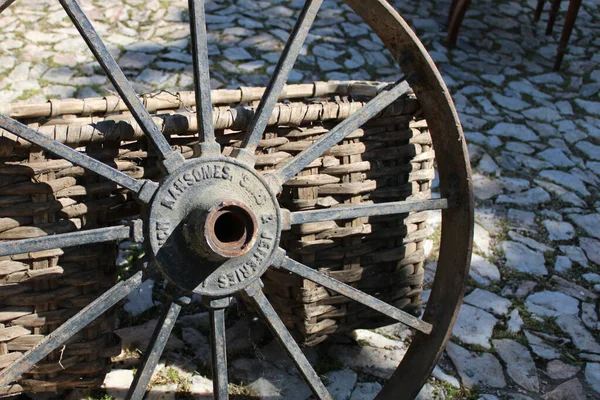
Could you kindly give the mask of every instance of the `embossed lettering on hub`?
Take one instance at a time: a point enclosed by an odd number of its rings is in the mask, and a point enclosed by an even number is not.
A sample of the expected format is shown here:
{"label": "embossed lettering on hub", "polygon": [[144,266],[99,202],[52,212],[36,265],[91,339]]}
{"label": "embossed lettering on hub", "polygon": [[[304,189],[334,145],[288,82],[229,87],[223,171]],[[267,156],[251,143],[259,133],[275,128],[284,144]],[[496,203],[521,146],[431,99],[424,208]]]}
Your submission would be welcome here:
{"label": "embossed lettering on hub", "polygon": [[240,186],[253,196],[255,200],[257,205],[261,205],[265,203],[267,199],[267,196],[260,192],[255,190],[251,190],[253,189],[252,185],[252,181],[248,175],[242,174],[242,176],[240,182]]}
{"label": "embossed lettering on hub", "polygon": [[173,209],[175,203],[183,194],[188,188],[199,182],[212,179],[233,180],[233,175],[230,167],[226,165],[214,164],[206,164],[196,167],[191,170],[186,172],[171,184],[167,191],[169,195],[161,201],[162,205],[170,209]]}
{"label": "embossed lettering on hub", "polygon": [[168,238],[170,229],[170,222],[166,221],[167,222],[157,221],[156,222],[156,238],[159,246],[161,246],[165,243]]}
{"label": "embossed lettering on hub", "polygon": [[273,238],[268,236],[266,233],[262,233],[258,242],[257,247],[254,251],[251,258],[239,267],[225,274],[221,274],[217,280],[219,288],[223,289],[240,283],[251,277],[260,267],[265,258],[268,256],[270,250],[273,246]]}

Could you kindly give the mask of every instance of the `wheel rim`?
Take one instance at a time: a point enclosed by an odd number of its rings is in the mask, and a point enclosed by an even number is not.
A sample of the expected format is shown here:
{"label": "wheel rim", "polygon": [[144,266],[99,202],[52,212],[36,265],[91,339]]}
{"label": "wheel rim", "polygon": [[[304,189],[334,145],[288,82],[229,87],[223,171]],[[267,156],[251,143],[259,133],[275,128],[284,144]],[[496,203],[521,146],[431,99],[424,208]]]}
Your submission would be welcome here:
{"label": "wheel rim", "polygon": [[[378,398],[398,398],[398,392],[414,398],[428,377],[450,335],[463,294],[472,244],[473,206],[470,170],[464,139],[452,102],[438,72],[421,44],[399,15],[383,0],[344,0],[375,31],[399,63],[406,77],[378,95],[364,107],[275,171],[260,176],[254,168],[256,147],[323,0],[307,0],[239,149],[229,157],[221,156],[213,125],[204,5],[201,0],[189,0],[196,99],[201,157],[186,162],[181,154],[173,150],[154,122],[75,0],[59,0],[157,152],[167,176],[159,183],[133,178],[51,139],[6,116],[0,115],[0,127],[61,157],[96,173],[133,192],[146,211],[130,226],[120,226],[0,244],[0,256],[90,243],[97,243],[130,238],[144,242],[160,272],[175,288],[171,293],[174,299],[163,312],[127,398],[142,398],[180,311],[190,293],[202,294],[210,313],[212,330],[211,341],[215,398],[227,399],[227,373],[224,314],[232,296],[243,293],[248,296],[292,359],[317,398],[330,398],[322,382],[287,330],[262,291],[260,278],[270,266],[290,272],[344,295],[409,326],[417,332],[406,355]],[[412,89],[421,103],[437,152],[441,199],[387,203],[331,210],[291,212],[281,208],[277,200],[283,184],[357,128]],[[428,306],[421,320],[289,258],[279,246],[282,231],[301,223],[403,213],[442,208],[442,239],[438,267]],[[7,385],[142,283],[142,271],[126,281],[120,282],[0,373],[0,387]],[[15,0],[0,1],[1,12]]]}

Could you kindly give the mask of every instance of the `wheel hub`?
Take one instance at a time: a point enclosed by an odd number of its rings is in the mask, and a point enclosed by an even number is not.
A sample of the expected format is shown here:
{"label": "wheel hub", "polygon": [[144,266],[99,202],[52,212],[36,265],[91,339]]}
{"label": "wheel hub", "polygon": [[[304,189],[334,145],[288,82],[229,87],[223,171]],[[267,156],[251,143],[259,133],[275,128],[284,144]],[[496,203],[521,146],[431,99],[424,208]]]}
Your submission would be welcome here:
{"label": "wheel hub", "polygon": [[275,196],[257,172],[232,159],[220,157],[211,159],[200,159],[189,162],[169,176],[162,184],[151,204],[148,227],[149,244],[154,261],[167,279],[185,291],[212,297],[228,296],[249,286],[265,272],[279,244],[281,229],[280,209]]}

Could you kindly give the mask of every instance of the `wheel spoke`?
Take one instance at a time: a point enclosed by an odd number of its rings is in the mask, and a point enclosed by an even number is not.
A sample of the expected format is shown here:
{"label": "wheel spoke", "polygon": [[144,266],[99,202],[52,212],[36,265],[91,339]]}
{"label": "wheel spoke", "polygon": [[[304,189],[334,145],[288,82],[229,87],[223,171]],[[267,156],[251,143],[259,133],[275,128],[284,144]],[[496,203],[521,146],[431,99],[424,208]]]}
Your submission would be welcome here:
{"label": "wheel spoke", "polygon": [[173,151],[168,142],[152,119],[150,115],[136,94],[134,90],[100,38],[76,0],[59,0],[71,20],[106,73],[115,88],[133,115],[133,116],[144,132],[150,139],[163,159],[163,164],[166,170],[170,172],[183,164],[184,160],[182,155]]}
{"label": "wheel spoke", "polygon": [[155,185],[150,181],[138,180],[85,154],[77,151],[55,140],[48,137],[40,132],[30,128],[23,124],[0,113],[0,128],[1,128],[42,148],[72,163],[94,172],[115,183],[134,192],[142,201],[149,201],[148,196],[152,193],[145,193],[149,189],[153,193],[154,189],[151,188]]}
{"label": "wheel spoke", "polygon": [[42,237],[18,240],[12,241],[0,242],[0,256],[4,256],[34,252],[58,248],[113,241],[131,238],[137,234],[131,230],[135,230],[135,226],[115,226],[113,227],[101,228]]}
{"label": "wheel spoke", "polygon": [[15,0],[3,0],[1,1],[0,2],[0,13],[1,13],[13,3],[14,3]]}
{"label": "wheel spoke", "polygon": [[0,388],[7,385],[29,370],[38,362],[102,314],[126,296],[132,291],[141,285],[142,281],[142,272],[140,271],[127,280],[118,283],[87,306],[54,331],[49,334],[34,347],[10,365],[0,373]]}
{"label": "wheel spoke", "polygon": [[423,333],[428,334],[432,332],[432,325],[417,318],[372,296],[317,271],[286,256],[280,266],[285,269],[302,277],[356,301],[370,308],[380,312],[402,323]]}
{"label": "wheel spoke", "polygon": [[274,74],[267,87],[262,97],[253,119],[248,127],[248,131],[238,155],[247,161],[254,161],[254,153],[257,147],[259,141],[266,127],[280,95],[311,27],[318,12],[323,0],[307,0],[295,26],[288,40],[276,67]]}
{"label": "wheel spoke", "polygon": [[316,210],[291,212],[289,215],[289,222],[288,226],[307,223],[366,217],[399,214],[421,211],[430,210],[446,209],[453,206],[449,200],[445,199],[439,199],[416,201],[406,201],[390,202],[375,204],[337,207],[333,208]]}
{"label": "wheel spoke", "polygon": [[219,400],[228,400],[228,386],[227,365],[226,344],[225,321],[225,309],[230,303],[230,298],[223,298],[209,301],[211,325],[211,341],[212,363],[212,371],[214,399]]}
{"label": "wheel spoke", "polygon": [[271,330],[292,360],[296,366],[317,399],[324,400],[331,400],[331,397],[323,383],[283,323],[262,291],[260,286],[257,282],[245,291],[252,299],[258,311],[267,322]]}
{"label": "wheel spoke", "polygon": [[194,68],[194,80],[196,103],[196,114],[198,129],[201,141],[202,151],[203,155],[219,155],[221,146],[216,143],[213,121],[209,68],[207,34],[204,4],[204,0],[189,0],[190,25],[192,41],[192,53]]}
{"label": "wheel spoke", "polygon": [[158,321],[147,349],[145,353],[141,368],[137,371],[133,382],[126,396],[126,400],[140,400],[143,398],[154,371],[162,354],[172,330],[175,324],[182,307],[177,302],[171,302],[169,306],[165,308]]}
{"label": "wheel spoke", "polygon": [[309,147],[301,152],[295,157],[286,162],[282,167],[269,176],[270,181],[277,185],[281,185],[294,176],[317,158],[352,132],[361,126],[401,96],[409,92],[410,86],[406,80],[401,80],[390,89],[381,93],[368,102],[362,109],[340,123],[328,133],[316,141]]}

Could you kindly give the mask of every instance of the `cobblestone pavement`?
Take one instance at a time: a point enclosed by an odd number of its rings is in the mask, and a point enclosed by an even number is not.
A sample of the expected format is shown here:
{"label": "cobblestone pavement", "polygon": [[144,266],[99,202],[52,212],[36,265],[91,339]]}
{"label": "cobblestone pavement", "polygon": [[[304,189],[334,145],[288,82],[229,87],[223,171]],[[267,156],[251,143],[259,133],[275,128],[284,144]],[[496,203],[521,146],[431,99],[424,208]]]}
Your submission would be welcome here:
{"label": "cobblestone pavement", "polygon": [[[392,3],[415,29],[437,63],[453,95],[468,139],[476,192],[475,251],[468,291],[450,345],[419,398],[540,399],[571,399],[600,398],[600,338],[597,312],[600,287],[600,202],[597,195],[600,178],[600,1],[584,1],[561,73],[551,73],[564,11],[552,37],[543,36],[547,13],[539,24],[532,24],[534,0],[477,1],[468,12],[456,49],[449,51],[444,45],[449,0],[425,0],[417,2],[399,1]],[[17,2],[0,17],[0,102],[44,101],[48,98],[87,97],[107,94],[111,87],[56,1]],[[87,12],[138,92],[192,89],[191,58],[188,51],[187,2],[149,0],[85,1]],[[266,84],[302,1],[211,0],[207,5],[213,88]],[[395,80],[399,75],[378,39],[340,2],[326,0],[290,79],[294,82],[330,79],[360,79]],[[375,331],[355,331],[356,343],[339,344],[325,378],[338,399],[372,399],[391,372],[390,365],[402,358],[406,333],[396,325]],[[212,390],[210,382],[197,373],[208,350],[203,329],[207,315],[200,313],[182,318],[171,348],[192,347],[196,353],[188,358],[175,351],[168,352],[150,398],[174,398],[184,391],[200,396]],[[256,360],[239,358],[232,362],[230,375],[241,394],[252,391],[270,398],[306,399],[311,394],[270,343]],[[124,354],[125,366],[110,373],[105,384],[109,394],[118,395],[132,378],[131,362]],[[253,341],[242,340],[243,355],[254,354]],[[131,305],[153,306],[152,298],[134,300]],[[427,280],[431,279],[435,266],[433,258],[427,268]],[[306,353],[314,360],[320,356],[313,348]]]}

